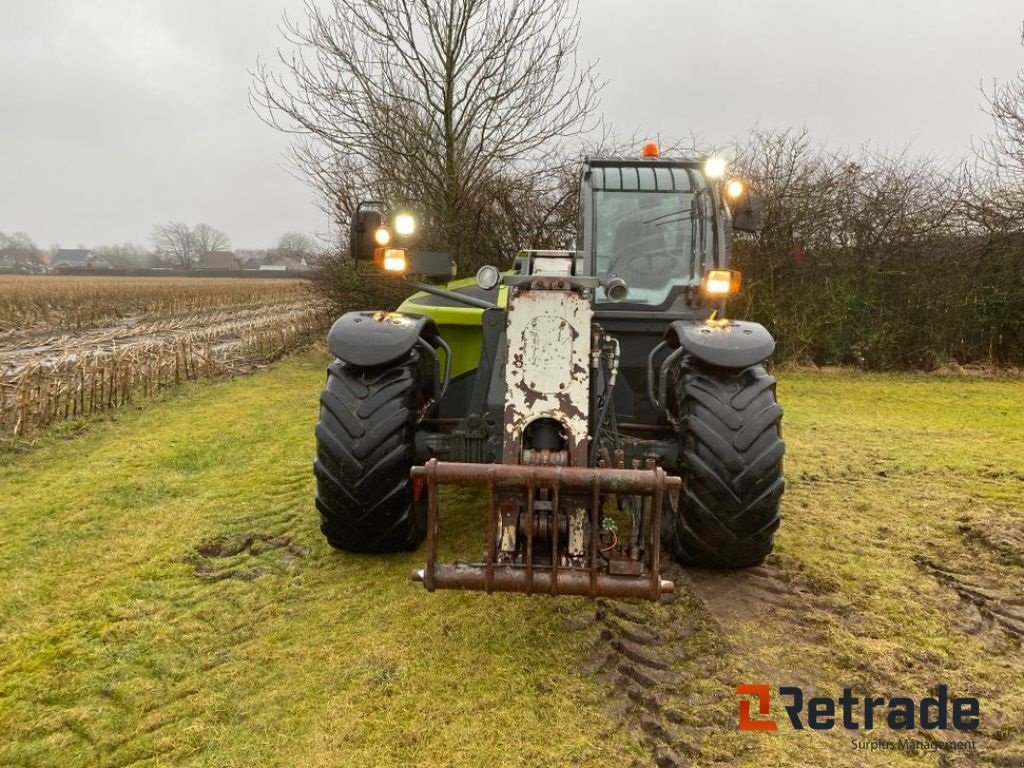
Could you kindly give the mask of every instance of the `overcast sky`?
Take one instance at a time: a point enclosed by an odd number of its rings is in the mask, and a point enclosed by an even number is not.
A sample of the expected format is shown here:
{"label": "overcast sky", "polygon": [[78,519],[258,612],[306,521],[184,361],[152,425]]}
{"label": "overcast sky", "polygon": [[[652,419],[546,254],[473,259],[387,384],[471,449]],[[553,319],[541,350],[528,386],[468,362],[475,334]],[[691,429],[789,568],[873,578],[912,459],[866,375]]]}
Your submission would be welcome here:
{"label": "overcast sky", "polygon": [[[88,246],[130,241],[147,244],[154,224],[166,220],[205,221],[226,231],[236,248],[267,247],[285,231],[323,232],[328,224],[307,187],[290,175],[284,158],[288,139],[261,123],[248,107],[249,72],[258,57],[272,55],[280,39],[276,27],[284,10],[301,13],[302,0],[0,0],[0,232],[27,231],[39,245]],[[971,140],[988,132],[988,119],[979,111],[979,84],[1013,76],[1024,64],[1019,38],[1024,6],[1005,0],[887,0],[581,0],[583,26],[582,57],[597,60],[608,85],[602,95],[602,112],[618,133],[678,136],[692,132],[715,144],[743,135],[752,127],[806,126],[819,139],[835,146],[856,146],[866,142],[954,159],[968,153]]]}

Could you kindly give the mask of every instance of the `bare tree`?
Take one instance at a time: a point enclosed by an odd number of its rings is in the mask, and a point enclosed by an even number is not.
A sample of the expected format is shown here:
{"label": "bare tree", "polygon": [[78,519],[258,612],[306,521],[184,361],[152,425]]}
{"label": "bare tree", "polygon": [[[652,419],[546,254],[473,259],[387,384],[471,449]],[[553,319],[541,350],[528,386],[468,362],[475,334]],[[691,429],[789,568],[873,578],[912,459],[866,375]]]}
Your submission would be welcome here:
{"label": "bare tree", "polygon": [[230,249],[230,241],[224,233],[205,223],[190,227],[186,223],[174,221],[159,225],[155,229],[152,238],[157,255],[169,260],[184,269],[188,269],[206,253]]}
{"label": "bare tree", "polygon": [[36,250],[36,245],[30,236],[24,232],[15,232],[9,235],[0,232],[0,248],[12,248],[32,250]]}
{"label": "bare tree", "polygon": [[152,239],[157,253],[184,269],[190,269],[197,250],[195,236],[192,229],[186,224],[181,222],[170,222],[156,226]]}
{"label": "bare tree", "polygon": [[[974,147],[978,163],[972,176],[972,218],[986,229],[1019,231],[1024,225],[1024,71],[1020,71],[1014,78],[1003,82],[995,81],[990,88],[981,90],[984,102],[982,109],[992,118],[993,132]],[[1024,45],[1024,28],[1020,35]]]}
{"label": "bare tree", "polygon": [[226,234],[219,230],[205,223],[200,223],[193,228],[193,234],[197,255],[201,256],[205,253],[230,250],[231,246],[230,241]]}
{"label": "bare tree", "polygon": [[307,2],[304,24],[285,19],[282,32],[296,51],[279,51],[276,66],[258,61],[251,96],[255,109],[269,124],[297,135],[293,158],[343,224],[358,197],[366,195],[415,206],[435,247],[446,247],[471,263],[478,254],[480,234],[487,228],[494,190],[504,189],[509,179],[547,166],[556,143],[584,131],[599,88],[591,65],[580,66],[575,58],[580,24],[573,0],[333,0],[325,5]]}
{"label": "bare tree", "polygon": [[281,236],[278,242],[276,250],[283,255],[295,258],[307,258],[311,256],[316,252],[317,248],[316,244],[312,238],[305,234],[297,232],[289,232]]}

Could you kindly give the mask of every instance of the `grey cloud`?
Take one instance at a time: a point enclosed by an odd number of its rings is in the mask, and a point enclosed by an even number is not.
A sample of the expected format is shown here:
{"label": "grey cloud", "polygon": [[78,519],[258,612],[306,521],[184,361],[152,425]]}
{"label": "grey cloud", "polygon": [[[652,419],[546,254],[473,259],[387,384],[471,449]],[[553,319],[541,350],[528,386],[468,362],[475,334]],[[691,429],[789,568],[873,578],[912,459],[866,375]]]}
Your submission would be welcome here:
{"label": "grey cloud", "polygon": [[[26,230],[42,245],[147,241],[154,223],[170,219],[205,220],[228,232],[237,248],[271,244],[284,230],[323,231],[327,223],[308,189],[283,168],[288,138],[263,125],[247,106],[248,73],[258,56],[271,56],[281,39],[275,29],[283,11],[301,13],[301,0],[64,0],[2,0],[0,7],[0,231]],[[912,140],[914,150],[956,159],[968,152],[971,136],[987,132],[988,122],[978,107],[980,82],[1012,76],[1024,62],[1018,31],[1023,13],[1016,3],[992,0],[983,3],[835,1],[582,0],[583,59],[600,58],[600,71],[610,82],[603,96],[603,112],[620,133],[677,136],[693,132],[712,142],[726,142],[753,127],[806,126],[818,137],[835,144],[858,145],[866,141],[897,148]]]}

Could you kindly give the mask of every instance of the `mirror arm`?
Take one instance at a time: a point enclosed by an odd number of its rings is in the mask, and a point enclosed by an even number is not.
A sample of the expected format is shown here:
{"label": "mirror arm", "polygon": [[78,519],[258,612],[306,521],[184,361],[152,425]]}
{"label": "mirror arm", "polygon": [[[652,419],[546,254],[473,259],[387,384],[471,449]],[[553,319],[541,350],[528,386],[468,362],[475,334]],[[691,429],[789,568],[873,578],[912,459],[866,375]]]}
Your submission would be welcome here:
{"label": "mirror arm", "polygon": [[404,282],[416,289],[421,291],[452,300],[458,303],[475,308],[486,309],[496,308],[497,305],[491,302],[462,294],[452,291],[416,281],[408,278],[404,278]]}

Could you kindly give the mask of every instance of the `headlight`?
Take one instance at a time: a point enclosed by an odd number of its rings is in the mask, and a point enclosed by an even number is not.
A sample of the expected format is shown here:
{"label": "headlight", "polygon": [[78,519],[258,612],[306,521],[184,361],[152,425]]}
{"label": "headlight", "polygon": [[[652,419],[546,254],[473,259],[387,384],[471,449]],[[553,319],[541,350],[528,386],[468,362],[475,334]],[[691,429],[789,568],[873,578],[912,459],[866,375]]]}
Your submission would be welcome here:
{"label": "headlight", "polygon": [[382,247],[388,245],[391,240],[391,232],[385,227],[378,227],[374,233],[374,239],[377,245]]}
{"label": "headlight", "polygon": [[728,184],[726,188],[726,193],[729,198],[733,200],[739,199],[743,194],[745,190],[745,186],[743,182],[737,179],[733,179]]}

